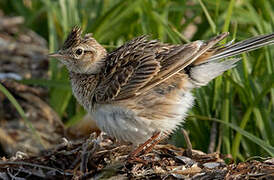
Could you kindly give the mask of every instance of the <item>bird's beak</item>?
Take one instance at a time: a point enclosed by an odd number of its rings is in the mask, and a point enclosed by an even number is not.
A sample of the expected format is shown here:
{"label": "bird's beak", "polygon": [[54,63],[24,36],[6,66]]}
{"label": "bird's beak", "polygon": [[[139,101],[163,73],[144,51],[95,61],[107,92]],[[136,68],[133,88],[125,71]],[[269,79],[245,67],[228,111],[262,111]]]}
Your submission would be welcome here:
{"label": "bird's beak", "polygon": [[54,53],[52,53],[48,54],[48,57],[51,58],[61,58],[62,56],[60,53],[56,52]]}

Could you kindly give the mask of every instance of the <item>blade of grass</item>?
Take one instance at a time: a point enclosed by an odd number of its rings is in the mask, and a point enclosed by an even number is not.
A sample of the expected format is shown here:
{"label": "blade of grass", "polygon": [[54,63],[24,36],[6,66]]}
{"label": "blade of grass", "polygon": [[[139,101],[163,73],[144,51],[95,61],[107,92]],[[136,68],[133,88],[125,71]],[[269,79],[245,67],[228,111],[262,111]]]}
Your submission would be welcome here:
{"label": "blade of grass", "polygon": [[[223,27],[222,32],[228,32],[230,24],[233,11],[233,9],[235,5],[235,0],[230,0],[230,1],[227,13],[225,20],[224,26]],[[226,39],[223,39],[225,40],[221,41],[225,43],[226,41]]]}
{"label": "blade of grass", "polygon": [[165,31],[168,35],[174,44],[175,43],[180,43],[180,36],[177,35],[176,32],[173,31],[172,28],[171,28],[166,20],[161,18],[161,16],[156,12],[152,12],[153,16],[157,17],[160,21],[162,25],[166,28]]}
{"label": "blade of grass", "polygon": [[[252,112],[254,107],[256,107],[259,102],[260,102],[262,98],[266,96],[266,94],[270,92],[270,91],[274,86],[273,80],[269,83],[267,83],[267,87],[265,87],[263,91],[259,94],[251,105],[250,105],[245,113],[243,118],[240,124],[240,128],[244,129],[245,128],[247,123],[250,118],[250,116]],[[232,155],[235,159],[236,158],[239,151],[239,147],[241,139],[241,134],[238,132],[235,137],[232,146]]]}
{"label": "blade of grass", "polygon": [[215,21],[216,23],[219,15],[220,7],[220,1],[222,0],[216,0],[216,4],[215,13]]}
{"label": "blade of grass", "polygon": [[233,129],[237,132],[249,139],[251,141],[255,143],[264,149],[269,155],[273,157],[274,155],[274,147],[257,137],[252,134],[233,124],[228,122],[225,122],[221,120],[213,118],[206,117],[197,115],[192,115],[194,116],[188,116],[191,118],[196,118],[200,120],[209,120],[213,121],[218,122],[227,126]]}
{"label": "blade of grass", "polygon": [[27,116],[26,116],[24,111],[20,105],[17,101],[7,89],[0,83],[0,91],[6,96],[16,109],[19,114],[23,119],[26,125],[31,131],[35,139],[40,143],[43,148],[46,148],[46,146],[43,142],[40,136],[37,132],[35,128],[33,127],[31,122],[28,120]]}
{"label": "blade of grass", "polygon": [[137,0],[133,1],[122,1],[116,5],[105,14],[100,20],[98,19],[93,27],[94,27],[93,30],[94,36],[98,38],[99,41],[107,39],[107,35],[106,37],[105,34],[111,32],[110,30],[117,26],[115,25],[118,24],[124,19],[122,18],[124,18],[128,16],[134,12],[134,9],[140,5],[142,1],[140,0]]}
{"label": "blade of grass", "polygon": [[169,23],[168,23],[171,28],[175,33],[177,35],[184,41],[182,42],[189,43],[190,43],[190,39],[189,41],[183,34],[179,32],[173,24]]}
{"label": "blade of grass", "polygon": [[[225,85],[224,83],[225,91],[224,98],[221,113],[221,117],[224,122],[228,123],[230,118],[230,104],[232,103],[230,100],[230,92],[231,86],[229,81],[227,80],[225,80]],[[235,0],[230,0],[229,6],[225,20],[225,21],[222,32],[228,32],[230,24],[232,14],[235,3]],[[226,151],[230,154],[230,143],[229,136],[230,138],[229,129],[225,128],[224,130],[223,128],[223,139]],[[227,71],[226,74],[229,75],[231,74],[231,71]],[[227,39],[225,39],[221,42],[226,43]],[[236,30],[235,29],[234,33],[236,34]]]}
{"label": "blade of grass", "polygon": [[66,2],[68,1],[63,0],[59,0],[59,4],[61,8],[60,7],[61,11],[62,20],[61,22],[63,29],[64,32],[68,32],[69,31],[68,26],[68,18],[67,7]]}
{"label": "blade of grass", "polygon": [[199,0],[199,2],[204,12],[209,23],[212,30],[213,34],[216,34],[216,26],[209,13],[207,9],[203,3],[202,0]]}
{"label": "blade of grass", "polygon": [[[66,108],[69,103],[70,100],[72,96],[72,94],[71,87],[69,90],[57,88],[53,88],[51,92],[51,96],[50,103],[56,112],[62,117],[63,113],[65,112]],[[68,81],[67,79],[68,75],[67,71],[65,68],[61,68],[63,69],[59,70],[58,77],[59,75],[58,79],[63,81],[63,83],[69,82]]]}

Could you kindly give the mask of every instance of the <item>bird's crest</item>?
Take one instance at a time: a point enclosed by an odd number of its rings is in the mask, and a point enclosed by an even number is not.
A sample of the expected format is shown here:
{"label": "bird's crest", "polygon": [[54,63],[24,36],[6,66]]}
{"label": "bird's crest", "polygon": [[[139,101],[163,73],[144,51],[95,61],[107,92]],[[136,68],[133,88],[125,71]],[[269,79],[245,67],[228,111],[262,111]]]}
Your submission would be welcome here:
{"label": "bird's crest", "polygon": [[81,42],[81,37],[82,31],[80,27],[78,26],[74,26],[73,28],[67,37],[64,43],[62,48],[63,50],[67,49],[71,47],[74,47],[80,44]]}

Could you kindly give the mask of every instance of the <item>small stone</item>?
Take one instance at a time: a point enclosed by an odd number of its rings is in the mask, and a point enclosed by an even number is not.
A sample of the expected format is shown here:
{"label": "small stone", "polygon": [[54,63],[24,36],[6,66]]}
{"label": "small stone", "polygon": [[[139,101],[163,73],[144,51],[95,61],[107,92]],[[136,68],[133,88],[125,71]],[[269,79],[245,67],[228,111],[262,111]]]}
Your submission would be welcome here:
{"label": "small stone", "polygon": [[204,167],[212,169],[217,167],[220,166],[220,163],[214,162],[210,162],[208,163],[204,163],[203,165]]}
{"label": "small stone", "polygon": [[191,166],[196,163],[195,161],[190,158],[189,158],[185,156],[176,156],[176,158],[180,160],[184,163],[185,163],[185,165]]}
{"label": "small stone", "polygon": [[268,164],[274,165],[274,158],[270,158],[272,159],[269,159],[265,161],[264,162]]}

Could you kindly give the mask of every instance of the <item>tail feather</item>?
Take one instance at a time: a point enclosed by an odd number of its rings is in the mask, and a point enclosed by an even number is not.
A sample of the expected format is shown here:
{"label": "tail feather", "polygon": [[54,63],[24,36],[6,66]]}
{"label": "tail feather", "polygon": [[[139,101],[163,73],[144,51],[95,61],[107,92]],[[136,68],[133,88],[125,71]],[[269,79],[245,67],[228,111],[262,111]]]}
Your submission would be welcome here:
{"label": "tail feather", "polygon": [[216,46],[212,48],[202,56],[195,61],[189,68],[188,73],[190,79],[194,86],[195,87],[204,86],[210,82],[213,79],[220,75],[224,72],[236,66],[236,64],[241,58],[236,58],[224,61],[218,61],[221,59],[229,57],[238,55],[242,53],[254,50],[264,46],[274,44],[274,33],[260,36],[255,37],[242,41],[232,44],[233,40],[223,46]]}
{"label": "tail feather", "polygon": [[259,36],[255,37],[229,45],[222,48],[220,48],[215,52],[213,56],[209,57],[209,59],[204,62],[206,62],[213,61],[228,57],[238,55],[244,52],[248,52],[259,48],[264,46],[274,44],[274,33],[271,33],[273,34]]}

